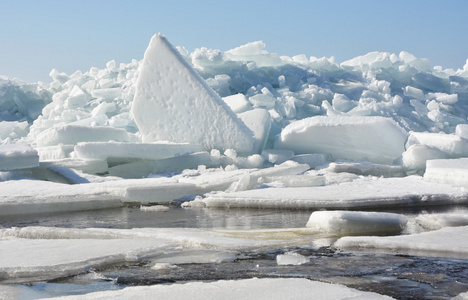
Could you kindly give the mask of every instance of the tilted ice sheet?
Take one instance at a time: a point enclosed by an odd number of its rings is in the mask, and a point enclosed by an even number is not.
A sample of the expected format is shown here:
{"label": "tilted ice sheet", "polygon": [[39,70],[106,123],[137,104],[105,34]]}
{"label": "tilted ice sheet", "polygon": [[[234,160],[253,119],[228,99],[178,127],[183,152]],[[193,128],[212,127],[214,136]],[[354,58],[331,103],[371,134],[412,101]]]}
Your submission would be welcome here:
{"label": "tilted ice sheet", "polygon": [[332,208],[336,209],[343,208],[375,207],[402,206],[418,206],[448,204],[467,203],[466,193],[459,189],[448,185],[425,182],[421,176],[410,176],[402,178],[386,178],[368,177],[344,183],[324,186],[312,187],[268,188],[236,192],[207,194],[204,198],[194,200],[185,205],[200,205],[208,207],[222,207],[275,208]]}
{"label": "tilted ice sheet", "polygon": [[404,152],[404,146],[407,136],[406,132],[396,124],[393,120],[381,117],[355,117],[333,116],[319,116],[305,119],[294,122],[287,126],[282,130],[280,138],[275,142],[275,148],[292,150],[296,154],[319,153],[330,153],[333,159],[343,159],[359,161],[364,160],[376,163],[390,164]]}
{"label": "tilted ice sheet", "polygon": [[200,144],[207,150],[215,149],[224,150],[231,148],[241,152],[248,153],[252,152],[253,142],[252,133],[237,117],[221,98],[206,83],[162,34],[155,34],[152,39],[145,53],[136,87],[135,97],[132,107],[132,114],[145,142],[155,142],[163,140],[179,143],[185,143]]}
{"label": "tilted ice sheet", "polygon": [[370,251],[377,251],[381,252],[431,256],[454,257],[466,258],[468,254],[468,226],[461,227],[447,227],[439,230],[417,234],[388,237],[343,237],[336,241],[333,246],[340,249]]}
{"label": "tilted ice sheet", "polygon": [[363,292],[340,285],[325,283],[297,278],[251,278],[253,279],[231,280],[208,282],[194,282],[180,283],[168,285],[159,285],[147,287],[130,287],[118,291],[98,292],[85,295],[60,297],[51,299],[61,299],[65,300],[80,299],[131,299],[140,298],[183,299],[190,295],[190,299],[196,300],[215,299],[256,299],[260,300],[267,299],[310,299],[311,297],[315,299],[331,299],[335,300],[346,299],[393,299],[389,297],[370,292]]}

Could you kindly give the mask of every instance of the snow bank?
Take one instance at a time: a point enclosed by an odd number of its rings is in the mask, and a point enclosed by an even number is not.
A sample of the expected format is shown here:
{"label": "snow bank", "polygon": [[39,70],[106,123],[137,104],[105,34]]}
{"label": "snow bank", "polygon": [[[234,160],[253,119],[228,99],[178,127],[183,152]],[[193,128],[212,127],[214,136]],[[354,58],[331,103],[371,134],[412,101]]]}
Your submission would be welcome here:
{"label": "snow bank", "polygon": [[296,154],[317,153],[330,153],[333,160],[340,159],[354,160],[356,161],[365,160],[377,163],[390,164],[404,152],[404,145],[406,141],[406,133],[392,120],[380,117],[365,117],[319,116],[297,121],[289,125],[282,130],[281,136],[275,144],[275,148],[293,150]]}
{"label": "snow bank", "polygon": [[253,143],[251,131],[245,126],[222,100],[193,69],[173,46],[160,34],[155,34],[152,39],[145,53],[136,87],[135,97],[132,107],[132,114],[145,142],[169,141],[179,143],[201,144],[206,150],[217,149],[221,150],[234,149],[240,152],[248,153],[252,152]]}
{"label": "snow bank", "polygon": [[130,287],[119,291],[97,292],[85,295],[59,297],[51,299],[61,299],[65,300],[80,299],[120,299],[151,298],[155,297],[163,299],[181,299],[186,298],[189,294],[191,299],[242,299],[285,299],[289,298],[300,299],[309,299],[311,296],[317,299],[332,299],[334,300],[356,298],[363,299],[392,299],[389,297],[369,292],[364,292],[338,285],[307,280],[308,279],[290,278],[252,278],[254,279],[229,280],[210,282],[192,282],[164,285],[158,285],[146,287]]}
{"label": "snow bank", "polygon": [[404,254],[426,256],[456,257],[465,258],[468,253],[468,227],[449,227],[434,231],[417,234],[388,237],[343,237],[334,243],[334,247],[341,249],[351,250],[376,251],[395,254],[395,253]]}
{"label": "snow bank", "polygon": [[186,203],[187,206],[194,206],[242,208],[309,208],[318,209],[327,208],[331,209],[350,208],[369,208],[399,206],[417,206],[466,203],[466,193],[457,188],[448,185],[436,184],[424,181],[422,177],[415,176],[400,178],[360,178],[350,182],[345,182],[325,186],[278,188],[268,188],[236,192],[208,194],[203,198]]}
{"label": "snow bank", "polygon": [[317,211],[312,213],[306,227],[310,228],[317,231],[339,236],[354,235],[399,234],[404,229],[407,219],[402,215],[392,213],[370,212],[344,211]]}

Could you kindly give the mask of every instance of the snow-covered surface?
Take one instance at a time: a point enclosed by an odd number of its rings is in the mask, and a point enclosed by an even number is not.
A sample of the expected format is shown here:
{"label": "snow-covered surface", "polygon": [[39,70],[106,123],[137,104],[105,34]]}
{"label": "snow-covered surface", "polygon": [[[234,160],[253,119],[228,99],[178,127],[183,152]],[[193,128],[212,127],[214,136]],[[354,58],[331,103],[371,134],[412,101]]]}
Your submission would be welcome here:
{"label": "snow-covered surface", "polygon": [[190,143],[202,145],[206,150],[217,149],[221,150],[234,149],[241,152],[248,153],[252,151],[253,143],[252,134],[225,103],[206,83],[183,58],[177,50],[160,34],[156,34],[152,38],[144,57],[136,86],[135,97],[132,107],[132,114],[145,142],[153,142],[165,140],[178,143]]}
{"label": "snow-covered surface", "polygon": [[406,235],[387,237],[343,237],[336,241],[333,246],[339,249],[369,251],[375,251],[389,253],[394,253],[414,255],[452,257],[466,258],[468,251],[468,226],[462,227],[446,227],[435,231],[425,232],[418,234]]}
{"label": "snow-covered surface", "polygon": [[283,299],[309,299],[312,297],[316,299],[331,299],[335,300],[344,299],[392,299],[392,298],[374,293],[364,292],[338,285],[295,278],[263,278],[265,279],[251,278],[253,279],[231,280],[211,282],[191,282],[178,284],[164,285],[160,285],[145,287],[132,287],[117,291],[102,292],[98,292],[86,295],[51,298],[56,299],[70,300],[75,299],[131,299],[140,298],[182,299],[190,295],[190,299]]}
{"label": "snow-covered surface", "polygon": [[439,159],[427,161],[426,171],[424,174],[424,179],[429,182],[450,184],[450,185],[463,187],[468,188],[468,158],[461,158],[459,159]]}
{"label": "snow-covered surface", "polygon": [[39,157],[37,151],[30,146],[26,144],[6,144],[4,145],[0,145],[0,170],[10,170],[30,168],[35,167],[39,165]]}
{"label": "snow-covered surface", "polygon": [[207,194],[205,198],[197,199],[186,205],[203,205],[207,207],[232,207],[267,208],[331,208],[335,209],[344,208],[355,208],[360,207],[375,208],[389,206],[407,206],[447,204],[460,204],[467,203],[466,193],[460,189],[447,185],[426,182],[420,176],[411,176],[402,178],[360,178],[353,181],[339,184],[314,187],[267,188],[235,192],[226,192],[211,194]]}

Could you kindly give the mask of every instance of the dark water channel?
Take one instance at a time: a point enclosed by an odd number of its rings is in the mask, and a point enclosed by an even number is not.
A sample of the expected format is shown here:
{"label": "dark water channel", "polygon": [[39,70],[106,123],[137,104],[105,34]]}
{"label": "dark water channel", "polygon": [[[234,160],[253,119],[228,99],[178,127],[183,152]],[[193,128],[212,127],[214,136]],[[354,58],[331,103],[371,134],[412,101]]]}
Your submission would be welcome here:
{"label": "dark water channel", "polygon": [[[27,291],[36,292],[50,296],[81,294],[94,291],[119,289],[129,286],[149,285],[198,280],[236,279],[258,277],[299,277],[331,283],[337,283],[365,291],[372,291],[399,299],[449,299],[468,290],[468,259],[462,259],[381,254],[373,253],[356,253],[342,252],[326,247],[315,249],[304,247],[273,248],[255,252],[242,252],[234,262],[193,264],[178,264],[176,269],[154,271],[150,262],[111,267],[100,270],[91,270],[86,274],[44,282],[36,282],[20,286]],[[121,209],[21,217],[10,217],[0,219],[2,227],[48,226],[86,228],[94,227],[109,228],[176,227],[230,229],[292,228],[304,227],[311,213],[310,211],[271,210],[225,210],[172,208],[166,212],[145,212],[136,207],[127,207]],[[311,261],[303,265],[285,266],[276,264],[276,255],[291,251],[309,257]],[[34,299],[24,295],[24,299]]]}

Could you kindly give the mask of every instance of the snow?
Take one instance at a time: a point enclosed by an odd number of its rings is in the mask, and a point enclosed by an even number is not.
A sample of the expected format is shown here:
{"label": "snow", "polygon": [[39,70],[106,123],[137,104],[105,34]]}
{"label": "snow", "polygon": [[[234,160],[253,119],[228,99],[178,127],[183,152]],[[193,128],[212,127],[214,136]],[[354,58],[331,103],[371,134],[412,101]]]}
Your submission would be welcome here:
{"label": "snow", "polygon": [[189,294],[191,299],[284,299],[288,298],[301,299],[310,299],[311,296],[317,299],[391,299],[390,297],[384,296],[374,293],[368,292],[364,292],[338,285],[295,278],[251,278],[253,279],[233,280],[229,280],[210,282],[191,282],[167,285],[160,285],[145,287],[130,287],[119,291],[99,292],[84,295],[53,298],[66,300],[79,299],[120,299],[151,298],[155,297],[163,299],[181,299],[186,298]]}
{"label": "snow", "polygon": [[231,148],[246,153],[252,152],[253,143],[252,134],[225,103],[221,99],[192,68],[162,34],[157,34],[152,37],[150,44],[145,53],[136,87],[135,97],[132,107],[132,114],[145,142],[154,142],[164,140],[179,143],[185,143],[200,144],[207,150],[215,149],[224,150]]}
{"label": "snow", "polygon": [[392,120],[380,117],[353,117],[331,116],[323,117],[321,116],[309,118],[292,123],[282,130],[280,139],[278,139],[275,148],[280,149],[293,150],[296,154],[319,153],[331,153],[332,159],[363,160],[377,163],[390,164],[404,152],[404,144],[406,140],[406,132],[396,124]]}
{"label": "snow", "polygon": [[343,237],[336,241],[333,246],[340,249],[352,250],[350,249],[365,251],[376,251],[395,254],[404,254],[426,256],[456,257],[465,258],[468,253],[468,226],[461,227],[448,227],[433,231],[416,234],[387,237]]}
{"label": "snow", "polygon": [[424,179],[429,182],[451,184],[449,185],[464,187],[468,187],[468,158],[461,158],[459,159],[441,159],[431,160],[427,161],[427,166],[426,171],[424,174]]}
{"label": "snow", "polygon": [[405,227],[407,219],[402,215],[392,213],[372,212],[344,211],[317,211],[312,213],[306,227],[310,228],[317,231],[339,236],[354,235],[367,235],[390,234],[399,234]]}

